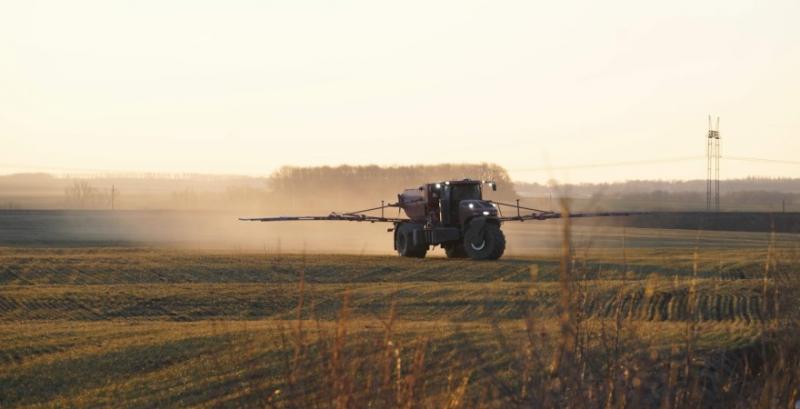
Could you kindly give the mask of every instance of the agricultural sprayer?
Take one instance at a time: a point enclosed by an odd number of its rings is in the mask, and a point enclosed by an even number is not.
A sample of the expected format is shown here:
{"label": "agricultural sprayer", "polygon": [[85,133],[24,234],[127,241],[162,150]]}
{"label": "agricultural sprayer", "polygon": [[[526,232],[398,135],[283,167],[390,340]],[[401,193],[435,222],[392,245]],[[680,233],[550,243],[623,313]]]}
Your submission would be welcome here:
{"label": "agricultural sprayer", "polygon": [[[520,206],[518,201],[514,204],[483,200],[483,188],[485,184],[496,190],[496,182],[464,179],[425,184],[415,189],[407,189],[399,194],[397,203],[383,203],[378,207],[343,213],[331,213],[326,216],[287,216],[244,218],[239,220],[268,222],[322,220],[333,221],[382,222],[395,224],[387,231],[394,232],[394,247],[400,256],[423,258],[430,248],[438,245],[444,249],[448,258],[470,258],[474,260],[495,260],[501,257],[505,249],[506,240],[501,228],[502,222],[555,219],[565,217],[562,213]],[[568,217],[628,216],[632,212],[598,212],[594,213],[570,213]],[[394,217],[385,217],[385,208],[401,208],[408,218]],[[514,215],[502,215],[503,207]],[[380,217],[365,213],[381,211]]]}

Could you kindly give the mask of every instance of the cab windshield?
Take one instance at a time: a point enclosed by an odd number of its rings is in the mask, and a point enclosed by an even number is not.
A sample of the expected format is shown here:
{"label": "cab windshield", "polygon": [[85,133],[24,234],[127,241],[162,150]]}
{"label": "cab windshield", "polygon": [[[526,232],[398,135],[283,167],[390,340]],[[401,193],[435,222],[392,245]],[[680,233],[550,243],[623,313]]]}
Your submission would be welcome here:
{"label": "cab windshield", "polygon": [[463,185],[451,185],[451,200],[455,203],[459,203],[464,200],[481,200],[481,192],[480,185],[476,184],[465,184]]}

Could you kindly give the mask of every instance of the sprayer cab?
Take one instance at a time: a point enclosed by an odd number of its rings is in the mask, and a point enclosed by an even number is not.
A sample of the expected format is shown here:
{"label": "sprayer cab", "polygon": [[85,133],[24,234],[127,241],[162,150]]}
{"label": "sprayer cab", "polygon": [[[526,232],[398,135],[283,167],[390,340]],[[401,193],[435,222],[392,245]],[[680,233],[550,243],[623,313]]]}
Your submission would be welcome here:
{"label": "sprayer cab", "polygon": [[447,256],[452,258],[467,257],[474,259],[498,259],[505,249],[505,238],[501,230],[497,207],[489,201],[483,200],[483,188],[486,184],[496,191],[496,184],[491,181],[464,179],[424,184],[416,189],[407,189],[398,196],[398,206],[403,209],[410,220],[396,223],[395,231],[395,248],[401,256],[416,257],[424,257],[430,247],[440,245],[445,249]]}
{"label": "sprayer cab", "polygon": [[495,206],[482,198],[482,185],[487,184],[496,190],[495,182],[484,182],[475,180],[465,179],[456,181],[449,181],[425,184],[416,189],[407,189],[402,193],[398,195],[398,203],[412,222],[434,225],[459,226],[469,219],[475,216],[497,216],[497,210]]}

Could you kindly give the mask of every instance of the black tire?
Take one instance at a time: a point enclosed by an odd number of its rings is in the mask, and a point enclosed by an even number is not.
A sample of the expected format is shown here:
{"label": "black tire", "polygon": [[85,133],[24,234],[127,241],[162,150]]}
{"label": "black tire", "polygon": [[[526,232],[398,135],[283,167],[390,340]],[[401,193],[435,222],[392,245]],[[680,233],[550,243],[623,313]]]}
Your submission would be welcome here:
{"label": "black tire", "polygon": [[410,224],[405,223],[398,226],[395,238],[395,247],[399,255],[405,257],[424,258],[428,250],[428,246],[425,244],[420,244],[414,247],[413,238],[413,231],[416,229]]}
{"label": "black tire", "polygon": [[452,243],[444,246],[444,248],[447,258],[467,258],[468,256],[464,247],[463,242],[455,242],[457,243]]}
{"label": "black tire", "polygon": [[479,228],[472,227],[466,231],[464,241],[464,250],[469,257],[474,260],[496,260],[501,257],[505,249],[505,236],[497,224],[487,223]]}

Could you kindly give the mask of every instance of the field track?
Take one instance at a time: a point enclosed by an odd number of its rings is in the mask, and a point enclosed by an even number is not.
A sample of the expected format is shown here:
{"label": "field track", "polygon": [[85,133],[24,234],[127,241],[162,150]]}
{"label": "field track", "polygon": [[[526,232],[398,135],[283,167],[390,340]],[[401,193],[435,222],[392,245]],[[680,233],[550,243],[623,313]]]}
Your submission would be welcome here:
{"label": "field track", "polygon": [[[308,329],[309,340],[335,335],[345,303],[349,312],[348,326],[353,339],[382,340],[387,318],[395,313],[394,341],[410,354],[422,338],[430,346],[428,378],[446,380],[453,371],[470,370],[476,386],[492,380],[479,374],[498,373],[514,359],[504,349],[525,339],[525,319],[534,316],[542,334],[558,333],[560,264],[555,252],[544,248],[540,253],[492,262],[449,260],[436,256],[423,260],[374,255],[282,254],[268,251],[204,250],[146,247],[76,247],[60,248],[0,247],[0,403],[5,407],[108,406],[125,400],[127,407],[171,406],[176,407],[258,406],[282,384],[293,331],[299,324]],[[781,289],[775,280],[794,271],[797,253],[788,239],[770,251],[764,237],[718,233],[716,245],[692,248],[696,235],[664,231],[655,236],[644,229],[630,231],[626,249],[576,247],[573,267],[585,331],[601,333],[615,322],[655,351],[666,351],[682,341],[690,324],[698,331],[697,347],[699,351],[749,350],[774,317],[773,301]],[[658,239],[673,241],[674,246],[655,249],[642,245]],[[765,279],[765,259],[781,259],[770,264],[770,275]],[[304,307],[298,317],[301,276]],[[727,239],[741,244],[731,248],[721,246]],[[464,353],[473,354],[478,361],[464,361]],[[741,245],[750,240],[759,244],[749,248]]]}
{"label": "field track", "polygon": [[[521,319],[531,307],[547,315],[554,314],[558,295],[558,262],[551,258],[509,259],[491,263],[439,259],[411,260],[388,256],[345,256],[236,254],[183,250],[91,248],[83,249],[26,250],[8,249],[0,251],[0,284],[0,320],[66,319],[85,320],[132,319],[187,321],[213,319],[290,319],[297,301],[297,284],[302,271],[307,285],[307,297],[316,303],[314,313],[327,319],[335,317],[345,293],[349,293],[357,315],[370,316],[387,312],[389,305],[397,302],[402,319],[424,321],[434,319],[460,321],[491,319]],[[693,281],[690,261],[677,256],[668,257],[672,266],[658,265],[667,255],[631,250],[622,265],[621,260],[586,261],[580,285],[586,288],[585,312],[591,316],[608,317],[619,312],[633,319],[657,321],[681,321],[687,319],[687,298],[692,285],[698,296],[701,321],[757,321],[765,319],[761,262],[736,260],[733,251],[708,255]],[[714,265],[714,256],[726,259],[726,263]]]}

